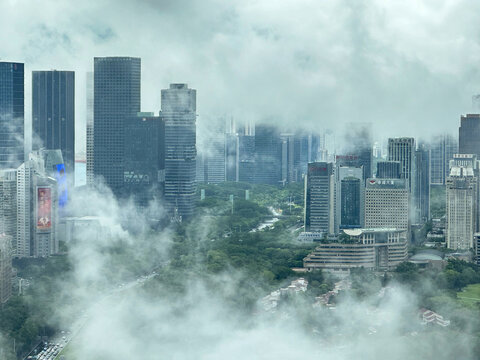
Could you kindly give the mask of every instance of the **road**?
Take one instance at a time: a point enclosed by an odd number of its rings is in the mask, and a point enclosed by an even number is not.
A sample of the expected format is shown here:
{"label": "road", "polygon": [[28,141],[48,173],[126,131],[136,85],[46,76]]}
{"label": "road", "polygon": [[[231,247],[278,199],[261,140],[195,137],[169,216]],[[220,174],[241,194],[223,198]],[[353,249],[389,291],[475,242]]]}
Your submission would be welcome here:
{"label": "road", "polygon": [[[80,312],[80,317],[73,321],[71,327],[61,331],[53,337],[47,342],[43,342],[30,352],[24,360],[36,359],[37,360],[48,360],[61,359],[62,351],[80,332],[81,330],[88,321],[90,317],[90,314],[95,307],[101,305],[108,299],[113,296],[138,286],[142,285],[146,281],[157,275],[156,271],[152,271],[150,274],[142,276],[130,282],[119,284],[85,310]],[[169,262],[165,262],[161,267],[166,266]]]}

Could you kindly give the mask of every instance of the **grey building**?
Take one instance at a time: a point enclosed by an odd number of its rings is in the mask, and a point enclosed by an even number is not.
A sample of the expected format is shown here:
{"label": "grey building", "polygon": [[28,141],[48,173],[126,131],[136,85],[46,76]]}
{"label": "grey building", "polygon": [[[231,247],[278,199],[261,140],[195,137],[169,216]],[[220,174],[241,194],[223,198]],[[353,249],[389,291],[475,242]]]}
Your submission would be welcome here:
{"label": "grey building", "polygon": [[362,167],[364,173],[363,180],[372,177],[372,153],[373,145],[371,137],[371,123],[347,123],[347,129],[344,134],[345,145],[343,151],[346,156],[339,159],[343,161],[340,165],[358,167]]}
{"label": "grey building", "polygon": [[165,177],[165,122],[160,116],[156,116],[152,113],[141,112],[134,117],[127,118],[125,125],[125,148],[124,171],[123,175],[124,187],[122,192],[126,195],[133,197],[137,205],[143,206],[147,206],[150,200],[161,199],[163,196]]}
{"label": "grey building", "polygon": [[449,162],[453,159],[453,155],[458,152],[458,142],[456,138],[448,134],[444,134],[435,137],[430,145],[430,181],[431,185],[446,185],[446,179],[449,175]]}
{"label": "grey building", "polygon": [[238,156],[238,177],[240,182],[254,183],[255,179],[255,136],[249,135],[239,135],[238,141],[239,145]]}
{"label": "grey building", "polygon": [[336,198],[336,222],[335,230],[338,234],[339,229],[358,228],[363,227],[364,213],[364,192],[363,169],[362,167],[351,167],[337,166],[335,176],[336,190],[335,194]]}
{"label": "grey building", "polygon": [[162,116],[165,121],[165,198],[172,215],[177,214],[183,219],[187,219],[193,215],[195,207],[196,179],[196,90],[188,88],[188,84],[171,84],[169,89],[165,89],[161,91],[162,106]]}
{"label": "grey building", "polygon": [[123,164],[124,166],[125,119],[134,117],[140,111],[141,85],[141,59],[130,57],[95,57],[94,62],[94,106],[93,149],[94,155],[93,168],[95,183],[102,178],[115,194],[119,194],[123,187],[124,181]]}
{"label": "grey building", "polygon": [[88,186],[92,186],[95,183],[94,178],[94,173],[93,169],[94,161],[94,139],[93,135],[94,125],[94,109],[93,111],[94,103],[94,76],[93,72],[87,72],[86,77],[86,182]]}
{"label": "grey building", "polygon": [[334,163],[318,162],[308,164],[308,171],[305,183],[305,214],[304,223],[306,232],[317,232],[325,234],[334,234],[335,230],[335,188],[334,167]]}
{"label": "grey building", "polygon": [[285,184],[295,182],[297,178],[296,174],[295,161],[295,139],[294,134],[285,133],[280,135],[281,145],[281,182]]}
{"label": "grey building", "polygon": [[275,126],[267,125],[255,125],[255,183],[262,184],[277,185],[281,183],[282,167],[282,144],[279,131]]}
{"label": "grey building", "polygon": [[0,233],[0,304],[6,303],[12,294],[12,256],[11,245],[12,241],[10,236]]}
{"label": "grey building", "polygon": [[225,136],[225,180],[232,182],[239,182],[239,135],[235,133],[226,133]]}
{"label": "grey building", "polygon": [[480,114],[467,114],[461,116],[461,124],[459,128],[459,153],[464,154],[475,154],[478,158],[480,155]]}
{"label": "grey building", "polygon": [[380,161],[378,162],[377,163],[377,167],[376,178],[389,179],[397,179],[401,178],[401,163],[398,161]]}
{"label": "grey building", "polygon": [[34,139],[33,144],[33,150],[37,150],[43,148],[52,150],[57,149],[61,149],[67,174],[71,175],[73,181],[75,157],[75,73],[72,71],[54,71],[33,71],[32,76],[32,115],[33,135]]}
{"label": "grey building", "polygon": [[415,218],[418,223],[424,223],[430,219],[430,152],[428,148],[425,144],[420,144],[417,149],[415,157],[416,177],[416,185],[414,197],[415,201],[415,212],[416,210]]}
{"label": "grey building", "polygon": [[0,62],[0,168],[15,168],[22,164],[25,156],[24,153],[24,63]]}

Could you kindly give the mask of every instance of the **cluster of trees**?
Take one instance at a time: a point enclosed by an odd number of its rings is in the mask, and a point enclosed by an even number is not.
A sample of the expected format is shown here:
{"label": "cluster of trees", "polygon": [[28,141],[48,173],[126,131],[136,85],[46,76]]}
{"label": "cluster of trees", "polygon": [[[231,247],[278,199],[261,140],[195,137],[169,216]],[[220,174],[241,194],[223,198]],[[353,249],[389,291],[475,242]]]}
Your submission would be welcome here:
{"label": "cluster of trees", "polygon": [[56,324],[52,322],[52,315],[59,299],[60,289],[63,279],[70,273],[71,265],[66,256],[58,256],[45,259],[26,259],[16,260],[14,264],[19,276],[29,280],[31,284],[25,291],[24,295],[15,295],[6,303],[0,307],[0,333],[4,336],[2,349],[0,353],[6,359],[24,355],[30,351],[40,340],[42,336],[51,336],[56,330]]}

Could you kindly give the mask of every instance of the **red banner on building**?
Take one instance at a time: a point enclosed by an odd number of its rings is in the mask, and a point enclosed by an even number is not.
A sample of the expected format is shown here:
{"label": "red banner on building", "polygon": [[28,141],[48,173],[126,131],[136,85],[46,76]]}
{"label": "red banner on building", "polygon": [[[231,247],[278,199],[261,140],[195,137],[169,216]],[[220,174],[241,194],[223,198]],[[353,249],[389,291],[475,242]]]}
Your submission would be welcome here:
{"label": "red banner on building", "polygon": [[52,214],[51,205],[52,205],[51,200],[51,188],[37,188],[37,229],[45,230],[51,228],[51,212]]}

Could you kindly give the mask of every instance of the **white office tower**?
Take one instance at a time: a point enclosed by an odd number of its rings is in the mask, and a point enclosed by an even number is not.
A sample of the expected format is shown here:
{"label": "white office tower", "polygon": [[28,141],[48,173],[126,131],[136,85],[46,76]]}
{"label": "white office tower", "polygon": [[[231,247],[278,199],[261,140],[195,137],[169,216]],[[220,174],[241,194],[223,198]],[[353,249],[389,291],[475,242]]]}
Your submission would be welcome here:
{"label": "white office tower", "polygon": [[46,174],[44,154],[40,151],[29,154],[29,159],[17,169],[17,224],[15,257],[45,257],[54,254],[58,252],[57,226],[58,218],[58,198],[57,183],[56,179]]}
{"label": "white office tower", "polygon": [[409,198],[408,189],[404,179],[368,179],[366,184],[365,195],[365,228],[369,229],[382,228],[390,228],[408,230],[409,224]]}
{"label": "white office tower", "polygon": [[446,228],[447,234],[447,247],[451,249],[467,250],[473,247],[473,237],[476,228],[477,194],[477,178],[474,173],[474,169],[469,166],[454,166],[451,167],[450,174],[446,182],[446,195],[447,199],[446,208],[447,224]]}

